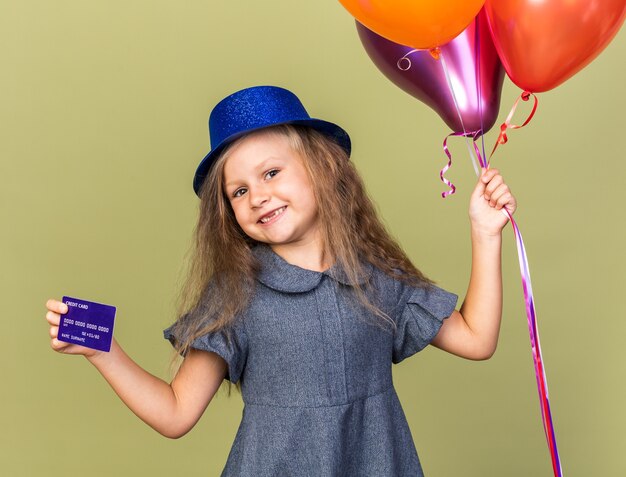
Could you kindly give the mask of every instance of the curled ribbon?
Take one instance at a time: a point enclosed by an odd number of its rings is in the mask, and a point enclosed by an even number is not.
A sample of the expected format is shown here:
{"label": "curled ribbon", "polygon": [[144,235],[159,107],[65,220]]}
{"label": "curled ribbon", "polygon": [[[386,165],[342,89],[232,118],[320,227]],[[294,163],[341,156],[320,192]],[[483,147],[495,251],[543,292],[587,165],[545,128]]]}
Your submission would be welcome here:
{"label": "curled ribbon", "polygon": [[475,131],[471,132],[454,132],[449,134],[444,138],[443,147],[444,152],[448,158],[448,162],[440,171],[440,180],[447,185],[451,189],[441,193],[443,199],[455,193],[456,189],[453,183],[444,177],[444,174],[452,167],[452,156],[447,145],[447,142],[450,137],[456,137],[460,136],[472,138],[472,143],[480,163],[484,168],[483,163],[478,147],[475,141],[481,131]]}
{"label": "curled ribbon", "polygon": [[447,139],[451,136],[459,135],[456,133],[452,133],[444,138],[443,147],[444,151],[448,158],[448,162],[440,171],[440,177],[441,181],[447,185],[451,189],[441,193],[443,199],[450,195],[455,193],[456,188],[452,182],[446,179],[444,175],[447,170],[452,166],[452,156],[447,146]]}
{"label": "curled ribbon", "polygon": [[[508,141],[508,137],[506,133],[507,129],[516,129],[521,128],[527,125],[533,117],[536,111],[538,104],[538,99],[534,94],[524,90],[519,97],[518,97],[504,123],[500,127],[500,133],[498,137],[487,162],[488,165],[495,151],[499,145],[504,144]],[[511,121],[520,100],[527,102],[532,95],[534,102],[531,112],[525,121],[520,125],[511,124]]]}

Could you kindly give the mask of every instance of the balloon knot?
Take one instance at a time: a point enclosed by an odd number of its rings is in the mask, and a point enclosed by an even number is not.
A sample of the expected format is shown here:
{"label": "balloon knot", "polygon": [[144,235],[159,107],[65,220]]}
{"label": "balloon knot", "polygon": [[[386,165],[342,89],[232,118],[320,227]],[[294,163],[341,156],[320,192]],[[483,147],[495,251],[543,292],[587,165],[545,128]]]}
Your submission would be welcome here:
{"label": "balloon knot", "polygon": [[528,91],[524,91],[521,96],[522,100],[524,101],[528,101],[531,95],[532,94]]}
{"label": "balloon knot", "polygon": [[441,51],[439,47],[434,47],[429,50],[430,55],[436,60],[439,60],[441,56]]}

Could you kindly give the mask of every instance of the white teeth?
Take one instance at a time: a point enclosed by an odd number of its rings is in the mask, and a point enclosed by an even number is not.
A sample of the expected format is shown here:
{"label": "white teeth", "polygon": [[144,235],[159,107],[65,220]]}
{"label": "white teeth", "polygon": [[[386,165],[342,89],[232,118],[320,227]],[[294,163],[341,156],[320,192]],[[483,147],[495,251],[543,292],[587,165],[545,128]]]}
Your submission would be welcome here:
{"label": "white teeth", "polygon": [[268,216],[263,218],[260,220],[262,223],[266,223],[270,220],[276,216],[280,214],[284,211],[285,207],[283,206],[275,211],[275,212]]}

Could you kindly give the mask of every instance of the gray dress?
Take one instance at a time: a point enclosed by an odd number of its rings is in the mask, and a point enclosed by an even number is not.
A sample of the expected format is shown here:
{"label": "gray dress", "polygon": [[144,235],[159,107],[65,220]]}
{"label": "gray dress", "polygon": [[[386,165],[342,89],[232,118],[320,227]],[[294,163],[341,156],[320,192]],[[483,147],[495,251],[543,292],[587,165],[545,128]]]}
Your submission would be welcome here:
{"label": "gray dress", "polygon": [[[350,297],[351,283],[336,265],[325,272],[310,271],[288,263],[265,244],[252,248],[261,265],[253,298],[242,319],[235,322],[232,345],[228,346],[223,331],[197,337],[192,347],[218,353],[228,364],[227,379],[234,383],[241,380],[244,408],[241,422],[221,477],[335,476],[412,477],[423,475],[419,460],[405,416],[392,382],[392,363],[397,363],[421,350],[435,337],[443,322],[455,309],[457,296],[434,286],[427,289],[410,287],[368,264],[360,282],[370,284],[368,296],[397,323],[397,329],[383,328],[372,322],[373,314]],[[171,326],[164,331],[164,337],[173,342],[176,338]]]}

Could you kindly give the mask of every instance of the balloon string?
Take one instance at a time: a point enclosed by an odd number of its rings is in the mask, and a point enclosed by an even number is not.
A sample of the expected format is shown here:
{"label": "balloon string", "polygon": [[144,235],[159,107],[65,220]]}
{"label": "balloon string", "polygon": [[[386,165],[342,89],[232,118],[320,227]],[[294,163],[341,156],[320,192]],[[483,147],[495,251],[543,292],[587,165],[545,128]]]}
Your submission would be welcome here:
{"label": "balloon string", "polygon": [[[475,76],[475,81],[477,88],[477,93],[479,112],[481,129],[479,130],[483,132],[481,135],[482,157],[486,157],[484,135],[485,129],[484,129],[483,106],[481,73],[480,46],[480,29],[481,15],[478,15],[475,20],[474,49],[475,64],[477,65]],[[481,166],[483,166],[483,162],[481,161]]]}
{"label": "balloon string", "polygon": [[[547,381],[542,355],[539,337],[531,278],[526,251],[521,232],[510,211],[504,206],[503,211],[508,217],[512,225],[516,241],[531,345],[544,431],[550,452],[553,470],[555,477],[562,477],[562,468],[556,441],[549,400]],[[516,129],[526,126],[535,114],[538,103],[537,96],[525,90],[516,101],[506,120],[501,126],[499,136],[489,157],[485,161],[484,138],[482,139],[483,151],[481,156],[476,140],[478,135],[483,129],[483,111],[480,107],[481,130],[468,133],[465,128],[460,110],[444,57],[440,49],[431,49],[431,55],[436,59],[441,59],[444,73],[464,132],[455,132],[448,135],[443,142],[443,149],[448,158],[448,162],[440,172],[441,181],[449,186],[450,190],[442,193],[443,199],[455,192],[456,188],[451,182],[444,178],[444,173],[452,166],[452,157],[447,146],[447,139],[452,136],[465,136],[476,175],[479,174],[469,143],[468,137],[472,136],[472,142],[481,167],[489,168],[491,159],[498,146],[507,142],[508,138],[506,134],[507,129]],[[534,103],[531,112],[522,125],[510,124],[520,100],[527,101],[533,95]],[[411,63],[407,56],[418,50],[413,50],[398,61],[398,67],[402,70],[401,63],[404,59],[409,64],[405,69],[410,68]],[[478,92],[479,102],[482,102],[482,93],[478,85]],[[478,54],[478,48],[474,54]]]}
{"label": "balloon string", "polygon": [[[521,276],[530,339],[542,417],[542,422],[551,458],[554,476],[563,477],[562,468],[557,446],[549,399],[547,380],[541,349],[531,278],[527,255],[521,232],[510,211],[504,206],[503,211],[508,217],[512,225],[515,237]],[[495,145],[507,143],[505,131],[509,126],[511,129],[524,127],[534,115],[537,105],[537,98],[533,95],[535,102],[531,113],[525,122],[519,126],[509,124],[520,98],[527,102],[531,93],[521,95],[516,102],[506,121],[501,128],[502,143],[499,138]],[[485,167],[489,169],[491,156],[495,150],[495,146]],[[480,157],[480,153],[478,152],[482,164],[485,160]]]}
{"label": "balloon string", "polygon": [[[551,457],[555,477],[562,477],[562,470],[555,437],[548,396],[547,380],[543,362],[536,317],[531,279],[527,256],[521,232],[510,211],[506,207],[502,209],[511,222],[515,236],[523,288],[534,365],[540,402],[540,408],[542,415],[542,422]],[[516,101],[506,120],[501,126],[500,134],[486,164],[478,152],[480,163],[488,168],[491,159],[498,145],[507,142],[506,130],[520,128],[528,124],[534,115],[538,101],[535,95],[533,95],[534,101],[532,111],[522,125],[510,125],[520,99],[527,101],[532,93],[524,91]],[[477,80],[480,118],[481,118],[481,130],[483,122],[482,94],[478,75]],[[479,30],[478,25],[475,34],[475,56],[479,54]],[[485,156],[484,139],[484,134],[482,138],[483,156]],[[481,65],[476,56],[476,64]]]}
{"label": "balloon string", "polygon": [[521,232],[509,211],[505,208],[503,209],[510,219],[515,235],[526,308],[533,359],[541,408],[543,426],[547,441],[551,457],[553,470],[555,477],[563,477],[561,463],[557,447],[549,401],[549,397],[546,373],[544,367],[537,324],[535,307],[530,274],[526,252]]}
{"label": "balloon string", "polygon": [[[527,125],[533,117],[536,111],[538,104],[538,98],[532,93],[524,90],[519,97],[518,97],[505,121],[500,128],[500,133],[492,150],[487,162],[488,165],[491,159],[491,158],[499,145],[504,144],[509,140],[506,133],[507,129],[516,129],[521,128]],[[523,124],[519,125],[510,124],[512,118],[520,100],[528,101],[531,95],[534,99],[534,103],[531,112]]]}
{"label": "balloon string", "polygon": [[[521,232],[510,211],[505,207],[501,210],[508,216],[513,228],[516,242],[526,310],[531,345],[544,431],[550,452],[553,470],[555,477],[562,477],[562,468],[557,446],[550,406],[547,379],[543,362],[536,316],[530,271],[526,251]],[[507,129],[516,129],[526,126],[535,114],[538,103],[537,97],[526,90],[518,97],[505,121],[501,126],[500,133],[488,160],[485,160],[484,139],[482,139],[483,151],[482,157],[476,143],[476,138],[483,128],[482,96],[478,80],[478,90],[479,108],[481,120],[481,130],[469,133],[466,131],[447,67],[444,56],[438,47],[430,51],[431,55],[436,59],[441,59],[443,69],[464,132],[455,132],[448,135],[443,142],[443,149],[448,158],[448,162],[440,172],[440,179],[452,189],[442,193],[443,199],[455,192],[456,188],[451,182],[444,178],[444,173],[452,166],[452,157],[447,146],[447,139],[452,136],[464,136],[468,142],[468,136],[472,137],[476,155],[482,167],[489,168],[491,159],[498,146],[507,142],[508,138],[506,133]],[[520,125],[510,124],[520,100],[528,101],[531,95],[534,100],[532,110],[526,120]],[[410,68],[411,62],[408,55],[418,50],[412,50],[397,62],[398,68],[405,70]],[[468,145],[475,172],[479,175],[469,144]],[[406,68],[402,68],[400,63],[404,60],[409,63]],[[475,38],[478,46],[479,35],[477,30]],[[479,49],[476,45],[475,55],[479,54]]]}

